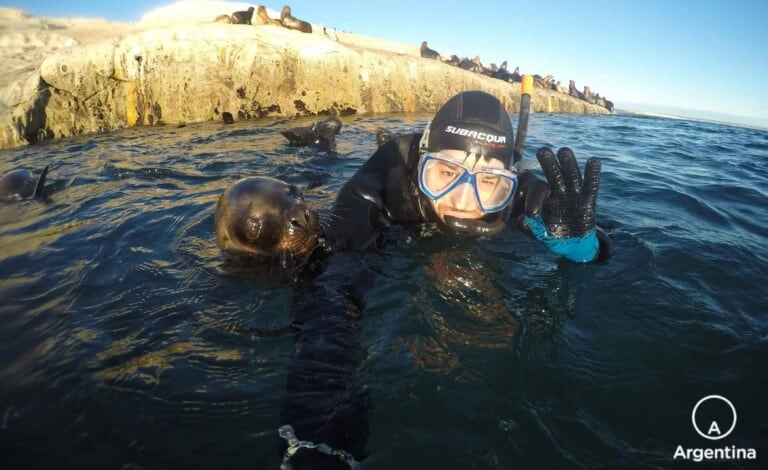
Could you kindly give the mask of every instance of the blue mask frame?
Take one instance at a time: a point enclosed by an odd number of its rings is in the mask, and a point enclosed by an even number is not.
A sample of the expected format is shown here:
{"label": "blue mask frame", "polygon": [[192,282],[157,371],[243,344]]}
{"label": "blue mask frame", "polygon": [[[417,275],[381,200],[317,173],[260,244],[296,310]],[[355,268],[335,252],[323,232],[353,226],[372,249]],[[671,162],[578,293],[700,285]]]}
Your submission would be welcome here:
{"label": "blue mask frame", "polygon": [[[492,168],[485,168],[478,170],[471,170],[455,160],[427,153],[422,156],[419,166],[419,186],[422,192],[432,200],[438,200],[462,184],[468,183],[472,186],[475,197],[482,213],[486,214],[498,212],[504,209],[513,200],[518,184],[517,175],[507,170]],[[430,191],[424,182],[426,163],[433,160],[443,161],[452,165],[459,166],[464,170],[461,176],[437,193]],[[498,204],[491,206],[484,205],[479,193],[476,177],[478,173],[489,173],[507,179],[511,182],[511,189],[507,197]]]}

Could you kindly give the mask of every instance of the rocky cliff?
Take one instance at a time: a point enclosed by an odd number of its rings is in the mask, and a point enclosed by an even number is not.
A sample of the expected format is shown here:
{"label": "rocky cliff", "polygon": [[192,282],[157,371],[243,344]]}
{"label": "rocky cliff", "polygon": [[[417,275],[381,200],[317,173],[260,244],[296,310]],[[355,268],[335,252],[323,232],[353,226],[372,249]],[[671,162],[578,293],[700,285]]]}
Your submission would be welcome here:
{"label": "rocky cliff", "polygon": [[[223,112],[230,112],[237,120],[273,116],[290,117],[299,115],[412,112],[432,112],[454,94],[467,89],[482,89],[499,97],[511,112],[519,110],[519,83],[509,83],[421,57],[416,46],[398,44],[346,33],[336,33],[337,40],[331,40],[317,24],[313,33],[307,34],[273,25],[234,25],[209,22],[116,27],[101,23],[94,33],[80,39],[67,36],[69,26],[50,27],[51,22],[38,21],[48,33],[57,35],[56,46],[42,56],[29,49],[15,52],[15,68],[4,73],[0,93],[0,147],[9,147],[91,132],[108,131],[129,126],[220,120]],[[605,114],[607,110],[561,93],[535,88],[532,103],[533,112]],[[0,29],[0,46],[17,44],[9,36],[17,33],[12,26]],[[24,17],[14,21],[15,25],[31,19]]]}

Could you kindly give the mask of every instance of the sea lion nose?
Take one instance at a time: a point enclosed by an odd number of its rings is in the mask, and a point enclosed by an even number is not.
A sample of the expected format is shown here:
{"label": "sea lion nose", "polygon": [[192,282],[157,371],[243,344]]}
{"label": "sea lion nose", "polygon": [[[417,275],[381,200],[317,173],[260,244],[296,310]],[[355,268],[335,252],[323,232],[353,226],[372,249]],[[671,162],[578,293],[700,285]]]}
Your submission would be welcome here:
{"label": "sea lion nose", "polygon": [[288,218],[292,226],[298,228],[304,228],[308,227],[311,215],[308,209],[304,207],[298,205],[290,208],[288,212]]}

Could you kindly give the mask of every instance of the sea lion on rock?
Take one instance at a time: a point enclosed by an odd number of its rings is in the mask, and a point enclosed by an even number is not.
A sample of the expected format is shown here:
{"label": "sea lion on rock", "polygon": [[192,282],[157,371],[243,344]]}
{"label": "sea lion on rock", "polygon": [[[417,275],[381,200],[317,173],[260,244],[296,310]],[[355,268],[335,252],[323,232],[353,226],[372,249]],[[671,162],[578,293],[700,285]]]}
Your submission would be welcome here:
{"label": "sea lion on rock", "polygon": [[323,151],[333,151],[335,148],[335,136],[339,133],[343,123],[335,116],[330,116],[321,121],[315,121],[309,126],[297,127],[284,130],[280,133],[288,139],[290,145],[299,147],[308,146]]}
{"label": "sea lion on rock", "polygon": [[491,75],[493,77],[505,81],[512,81],[512,74],[508,72],[507,67],[507,61],[505,60],[497,70],[493,71]]}
{"label": "sea lion on rock", "polygon": [[264,5],[258,5],[257,12],[257,24],[266,25],[273,25],[282,26],[281,20],[269,17],[268,13]]}
{"label": "sea lion on rock", "polygon": [[578,98],[583,98],[583,93],[579,92],[575,84],[575,80],[569,80],[569,85],[568,94],[571,96]]}
{"label": "sea lion on rock", "polygon": [[443,61],[445,63],[449,65],[456,66],[460,65],[461,60],[458,56],[454,54],[450,58]]}
{"label": "sea lion on rock", "polygon": [[422,41],[420,48],[420,54],[422,58],[426,58],[431,59],[440,60],[440,54],[436,51],[428,47],[427,41]]}
{"label": "sea lion on rock", "polygon": [[19,200],[30,198],[39,198],[43,197],[45,181],[49,167],[46,165],[39,177],[35,177],[30,170],[20,169],[13,170],[7,173],[0,178],[0,200],[8,201]]}
{"label": "sea lion on rock", "polygon": [[247,11],[237,11],[231,14],[232,24],[243,24],[252,25],[252,19],[254,11],[254,7],[250,6]]}
{"label": "sea lion on rock", "polygon": [[273,178],[265,177],[251,177],[241,179],[225,190],[218,200],[215,217],[215,230],[217,244],[227,259],[233,261],[278,259],[283,267],[300,265],[317,246],[321,234],[318,215],[307,206],[300,191],[294,186]]}
{"label": "sea lion on rock", "polygon": [[231,24],[233,19],[229,16],[231,15],[224,14],[220,15],[215,18],[214,22],[221,23],[226,23]]}
{"label": "sea lion on rock", "polygon": [[300,20],[292,16],[290,6],[284,5],[281,11],[280,20],[283,26],[290,29],[298,30],[305,33],[312,33],[312,27],[310,23]]}

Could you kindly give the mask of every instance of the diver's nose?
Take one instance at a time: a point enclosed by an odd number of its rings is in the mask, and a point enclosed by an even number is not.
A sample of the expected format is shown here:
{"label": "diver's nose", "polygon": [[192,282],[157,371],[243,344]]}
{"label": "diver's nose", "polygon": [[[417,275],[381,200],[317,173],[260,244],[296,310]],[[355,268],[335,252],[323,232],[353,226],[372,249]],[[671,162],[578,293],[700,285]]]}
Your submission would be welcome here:
{"label": "diver's nose", "polygon": [[463,211],[473,209],[475,208],[476,204],[474,193],[472,190],[472,186],[468,183],[462,183],[451,192],[451,202],[456,209]]}

